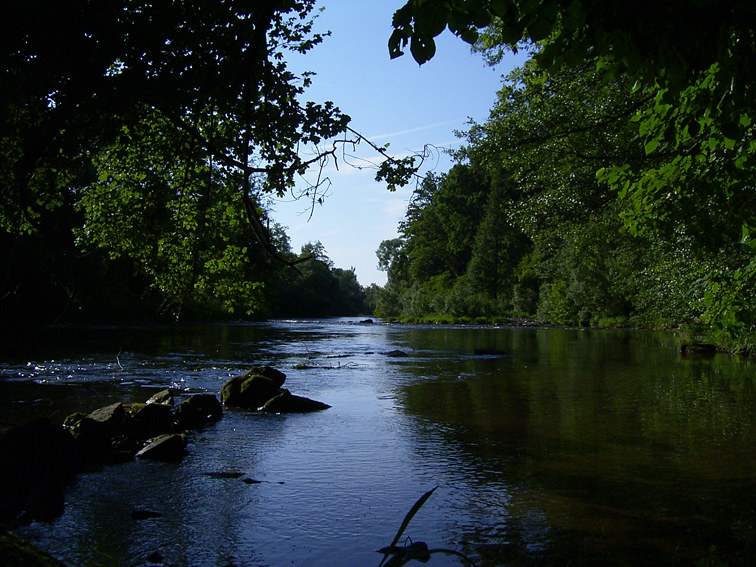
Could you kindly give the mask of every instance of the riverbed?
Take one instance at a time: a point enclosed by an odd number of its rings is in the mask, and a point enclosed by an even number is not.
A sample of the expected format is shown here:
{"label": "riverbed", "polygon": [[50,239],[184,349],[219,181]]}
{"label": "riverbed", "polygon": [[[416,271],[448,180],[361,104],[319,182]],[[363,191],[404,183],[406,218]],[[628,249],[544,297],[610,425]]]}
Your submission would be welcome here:
{"label": "riverbed", "polygon": [[[134,462],[103,467],[80,476],[67,487],[65,513],[52,523],[33,523],[16,531],[70,565],[378,565],[382,556],[374,551],[389,544],[409,508],[425,491],[439,487],[407,527],[401,544],[421,541],[465,554],[478,565],[687,565],[703,559],[733,558],[744,561],[756,556],[756,376],[754,363],[721,353],[706,358],[681,356],[672,333],[641,331],[520,328],[401,326],[348,318],[244,324],[56,327],[4,333],[0,364],[0,425],[6,427],[45,415],[60,423],[71,412],[92,410],[115,401],[143,401],[162,388],[174,388],[180,397],[199,392],[218,392],[225,381],[256,365],[269,364],[287,373],[285,388],[332,405],[327,411],[298,415],[268,415],[228,410],[219,422],[189,434],[189,454],[179,463]],[[435,554],[429,565],[460,565],[459,559]],[[151,511],[154,517],[133,519],[134,510]]]}

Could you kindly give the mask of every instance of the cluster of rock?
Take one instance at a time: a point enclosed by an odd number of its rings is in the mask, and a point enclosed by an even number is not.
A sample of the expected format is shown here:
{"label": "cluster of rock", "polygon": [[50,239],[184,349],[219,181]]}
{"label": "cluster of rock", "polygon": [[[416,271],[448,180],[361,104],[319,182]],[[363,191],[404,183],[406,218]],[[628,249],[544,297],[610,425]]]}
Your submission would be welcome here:
{"label": "cluster of rock", "polygon": [[274,413],[299,413],[323,410],[329,408],[327,404],[299,396],[294,395],[288,390],[282,387],[286,377],[284,373],[271,367],[256,367],[245,374],[231,379],[225,383],[220,392],[220,397],[224,406],[228,408],[235,408],[250,409]]}
{"label": "cluster of rock", "polygon": [[272,367],[258,367],[226,382],[220,392],[220,400],[213,394],[194,394],[183,401],[174,409],[174,394],[169,390],[160,391],[144,403],[116,403],[88,413],[75,413],[66,418],[62,426],[58,426],[45,419],[35,421],[5,433],[0,439],[0,527],[26,523],[32,520],[50,521],[63,512],[63,485],[74,475],[93,465],[124,462],[137,458],[176,462],[185,454],[188,430],[198,428],[222,418],[224,407],[279,413],[319,411],[331,407],[326,404],[294,395],[282,387],[286,375]]}
{"label": "cluster of rock", "polygon": [[96,410],[88,414],[76,413],[69,416],[63,421],[63,428],[69,432],[74,440],[78,454],[87,462],[102,463],[124,462],[139,457],[168,461],[180,459],[186,446],[186,430],[202,426],[221,417],[224,410],[215,395],[209,394],[199,394],[188,397],[173,411],[173,393],[169,390],[163,390],[144,403],[116,403]]}

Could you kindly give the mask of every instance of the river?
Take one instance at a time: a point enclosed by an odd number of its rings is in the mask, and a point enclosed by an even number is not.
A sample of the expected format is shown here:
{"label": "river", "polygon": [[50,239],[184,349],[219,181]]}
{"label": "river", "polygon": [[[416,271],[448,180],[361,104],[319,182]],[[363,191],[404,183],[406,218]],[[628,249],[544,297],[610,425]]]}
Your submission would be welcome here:
{"label": "river", "polygon": [[[379,565],[382,556],[374,550],[389,544],[409,508],[425,491],[438,487],[407,528],[401,542],[420,541],[466,554],[478,565],[688,565],[707,558],[756,556],[756,373],[752,362],[722,354],[707,359],[680,356],[673,334],[647,331],[413,326],[361,323],[357,318],[228,325],[59,327],[4,333],[0,362],[0,425],[7,427],[43,415],[59,422],[73,411],[90,411],[114,401],[141,401],[169,386],[183,393],[218,392],[225,381],[254,365],[269,364],[287,373],[286,388],[332,405],[327,411],[300,415],[268,415],[228,410],[219,422],[189,435],[189,454],[178,464],[139,461],[109,466],[79,476],[67,487],[65,514],[51,523],[33,523],[16,531],[70,565],[148,565],[150,555],[162,565],[257,566]],[[261,482],[252,484],[208,473],[237,472]],[[459,559],[435,554],[429,565],[460,565]],[[131,512],[147,509],[160,515],[137,522]],[[387,356],[396,349],[408,356]]]}

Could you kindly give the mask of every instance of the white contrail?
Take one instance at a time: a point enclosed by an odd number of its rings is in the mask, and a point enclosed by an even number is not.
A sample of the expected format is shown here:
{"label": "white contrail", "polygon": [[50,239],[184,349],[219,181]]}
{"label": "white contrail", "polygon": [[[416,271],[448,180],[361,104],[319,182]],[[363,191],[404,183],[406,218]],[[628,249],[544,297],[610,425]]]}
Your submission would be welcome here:
{"label": "white contrail", "polygon": [[448,120],[450,121],[441,122],[423,126],[411,129],[390,133],[382,134],[375,136],[367,136],[371,141],[398,136],[430,129],[442,126],[445,126],[453,124],[458,124],[461,122],[458,120]]}

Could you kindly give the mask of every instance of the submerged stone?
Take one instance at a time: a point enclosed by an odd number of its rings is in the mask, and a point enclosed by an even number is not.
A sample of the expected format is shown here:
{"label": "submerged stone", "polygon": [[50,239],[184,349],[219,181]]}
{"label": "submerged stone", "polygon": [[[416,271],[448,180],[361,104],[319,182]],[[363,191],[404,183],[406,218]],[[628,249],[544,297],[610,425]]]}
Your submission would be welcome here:
{"label": "submerged stone", "polygon": [[406,352],[399,350],[391,350],[393,351],[384,352],[385,356],[392,357],[405,357],[409,356]]}
{"label": "submerged stone", "polygon": [[149,510],[140,509],[136,509],[132,511],[131,516],[132,519],[138,521],[157,518],[162,517],[162,513]]}
{"label": "submerged stone", "polygon": [[282,389],[280,394],[271,399],[260,409],[264,412],[277,413],[302,413],[325,410],[331,407],[328,404],[307,398],[291,394],[288,390]]}
{"label": "submerged stone", "polygon": [[241,477],[245,474],[240,471],[213,471],[204,473],[207,477],[218,479],[236,479]]}
{"label": "submerged stone", "polygon": [[80,469],[80,462],[75,442],[70,433],[42,418],[7,432],[0,437],[0,525],[24,524],[34,520],[51,521],[63,513],[63,484]]}

